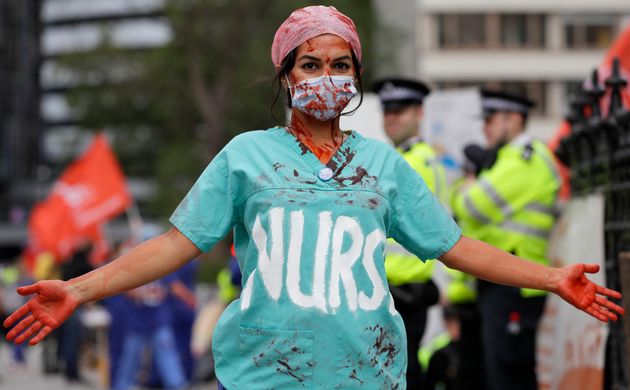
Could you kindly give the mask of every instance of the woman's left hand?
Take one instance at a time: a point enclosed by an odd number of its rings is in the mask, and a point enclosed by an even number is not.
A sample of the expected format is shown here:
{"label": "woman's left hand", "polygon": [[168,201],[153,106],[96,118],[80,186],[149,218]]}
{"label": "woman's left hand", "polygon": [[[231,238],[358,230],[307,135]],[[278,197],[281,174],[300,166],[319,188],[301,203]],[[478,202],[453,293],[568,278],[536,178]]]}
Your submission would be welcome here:
{"label": "woman's left hand", "polygon": [[617,299],[621,299],[621,293],[598,285],[587,278],[585,273],[597,273],[600,267],[595,264],[575,264],[561,268],[562,275],[555,291],[558,295],[571,304],[603,322],[610,320],[617,321],[619,315],[624,315],[625,311],[622,307],[608,300],[606,297]]}

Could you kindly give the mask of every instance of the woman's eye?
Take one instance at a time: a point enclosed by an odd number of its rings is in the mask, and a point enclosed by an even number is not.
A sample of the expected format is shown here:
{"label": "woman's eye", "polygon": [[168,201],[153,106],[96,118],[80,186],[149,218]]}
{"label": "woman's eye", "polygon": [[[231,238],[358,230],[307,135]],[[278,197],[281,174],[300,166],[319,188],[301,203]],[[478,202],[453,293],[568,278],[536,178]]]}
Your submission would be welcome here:
{"label": "woman's eye", "polygon": [[306,63],[302,65],[303,68],[309,70],[313,70],[317,69],[317,68],[316,64],[312,63]]}
{"label": "woman's eye", "polygon": [[337,63],[336,65],[335,63],[335,68],[339,70],[346,70],[350,69],[350,65],[349,65],[345,63]]}

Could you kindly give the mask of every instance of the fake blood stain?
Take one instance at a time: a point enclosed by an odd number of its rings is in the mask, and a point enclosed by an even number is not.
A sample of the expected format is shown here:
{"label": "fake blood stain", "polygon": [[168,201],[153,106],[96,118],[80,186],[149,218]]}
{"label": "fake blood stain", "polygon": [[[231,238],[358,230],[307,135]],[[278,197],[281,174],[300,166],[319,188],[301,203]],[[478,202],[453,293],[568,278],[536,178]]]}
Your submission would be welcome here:
{"label": "fake blood stain", "polygon": [[303,156],[309,150],[323,163],[327,163],[338,149],[342,141],[342,134],[334,134],[334,130],[331,122],[331,136],[332,140],[324,143],[315,142],[311,133],[304,125],[301,120],[294,114],[288,126],[288,130],[294,135],[299,143]]}

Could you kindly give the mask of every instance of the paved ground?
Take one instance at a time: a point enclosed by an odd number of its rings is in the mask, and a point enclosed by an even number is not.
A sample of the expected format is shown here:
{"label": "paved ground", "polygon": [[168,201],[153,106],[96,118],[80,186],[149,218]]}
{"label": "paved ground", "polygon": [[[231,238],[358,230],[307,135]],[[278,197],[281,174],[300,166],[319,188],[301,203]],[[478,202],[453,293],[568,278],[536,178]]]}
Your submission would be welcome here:
{"label": "paved ground", "polygon": [[[10,346],[2,342],[0,345],[0,390],[35,390],[39,389],[54,390],[77,390],[104,389],[103,381],[101,380],[101,376],[96,369],[86,368],[82,368],[82,374],[85,382],[81,383],[71,382],[66,381],[62,376],[58,374],[44,375],[41,368],[42,356],[42,348],[38,346],[33,347],[29,347],[27,355],[27,366],[16,366],[10,357]],[[189,387],[192,390],[215,390],[217,386],[215,381]]]}

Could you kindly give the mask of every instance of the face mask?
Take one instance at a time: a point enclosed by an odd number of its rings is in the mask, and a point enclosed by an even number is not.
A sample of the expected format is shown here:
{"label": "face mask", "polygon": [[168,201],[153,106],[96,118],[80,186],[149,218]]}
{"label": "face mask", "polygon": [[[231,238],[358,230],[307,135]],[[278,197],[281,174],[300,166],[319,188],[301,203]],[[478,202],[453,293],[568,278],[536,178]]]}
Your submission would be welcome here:
{"label": "face mask", "polygon": [[289,89],[292,93],[292,106],[300,111],[321,121],[330,120],[340,115],[343,110],[348,104],[353,97],[357,95],[357,90],[354,84],[354,78],[351,76],[330,76],[325,75],[318,77],[304,80],[292,86],[289,83]]}

